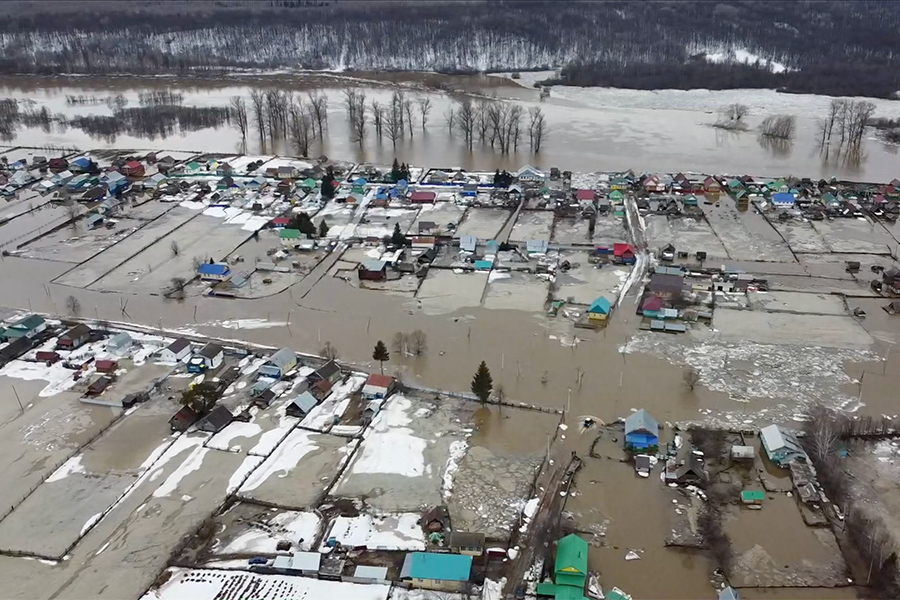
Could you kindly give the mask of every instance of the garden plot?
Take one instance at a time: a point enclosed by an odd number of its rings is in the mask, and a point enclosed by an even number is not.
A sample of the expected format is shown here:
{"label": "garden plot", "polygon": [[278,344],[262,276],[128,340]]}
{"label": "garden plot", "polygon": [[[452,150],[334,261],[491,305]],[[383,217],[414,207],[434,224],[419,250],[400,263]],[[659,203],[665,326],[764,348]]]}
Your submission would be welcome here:
{"label": "garden plot", "polygon": [[754,210],[739,212],[731,201],[725,201],[714,207],[704,207],[705,217],[733,260],[776,262],[795,262],[791,250],[782,238],[763,217]]}
{"label": "garden plot", "polygon": [[679,251],[687,252],[692,256],[701,251],[706,252],[708,260],[725,260],[729,258],[726,248],[706,221],[683,217],[671,217],[659,215],[649,215],[645,217],[648,243],[651,248],[661,248],[671,243]]}
{"label": "garden plot", "polygon": [[487,272],[461,273],[440,269],[430,269],[427,276],[421,284],[416,295],[416,302],[412,304],[424,311],[428,315],[436,315],[456,312],[462,309],[481,305],[488,276]]}
{"label": "garden plot", "polygon": [[250,475],[238,490],[238,495],[247,499],[292,509],[302,509],[314,504],[327,489],[356,447],[356,441],[340,437],[298,429],[294,429]]}
{"label": "garden plot", "polygon": [[851,219],[847,218],[828,221],[813,222],[812,227],[821,235],[832,252],[839,253],[851,253],[889,255],[897,243],[881,225],[872,223],[864,217]]}
{"label": "garden plot", "polygon": [[480,241],[494,240],[512,214],[506,209],[469,208],[454,235],[454,239],[459,239],[466,235],[473,235]]}
{"label": "garden plot", "polygon": [[79,264],[123,240],[172,208],[172,206],[159,203],[150,203],[145,207],[128,212],[125,216],[113,219],[114,227],[110,228],[102,226],[94,229],[88,229],[87,221],[83,219],[77,221],[71,226],[65,227],[31,242],[17,252],[17,255],[31,258]]}
{"label": "garden plot", "polygon": [[749,292],[748,297],[752,308],[773,312],[801,313],[825,315],[847,315],[847,309],[842,299],[836,295],[792,292]]}
{"label": "garden plot", "polygon": [[409,231],[418,214],[418,209],[386,208],[368,208],[361,222],[356,227],[354,236],[361,238],[382,238],[392,235],[396,224],[399,224],[400,230],[404,235]]}
{"label": "garden plot", "polygon": [[218,600],[226,597],[239,598],[253,598],[257,600],[282,600],[286,598],[304,600],[387,600],[391,585],[349,583],[283,575],[264,575],[241,571],[227,571],[173,568],[168,570],[169,575],[163,585],[146,593],[140,600]]}
{"label": "garden plot", "polygon": [[281,511],[274,509],[266,509],[243,503],[239,503],[217,519],[220,523],[221,534],[211,550],[213,557],[231,557],[235,555],[254,556],[276,553],[278,543],[284,540],[291,541],[291,551],[309,551],[313,549],[322,526],[321,517],[314,512]]}
{"label": "garden plot", "polygon": [[[12,244],[21,244],[25,242],[66,224],[72,217],[68,208],[59,204],[45,203],[35,210],[19,212],[17,216],[5,222],[0,227],[0,246],[6,246]],[[87,208],[79,203],[72,210],[81,215],[87,212]]]}
{"label": "garden plot", "polygon": [[567,272],[558,271],[554,299],[570,301],[575,304],[584,305],[589,305],[600,296],[604,296],[612,302],[617,298],[618,289],[627,278],[631,267],[608,264],[591,264],[588,259],[588,252],[575,252],[560,257],[560,262],[565,259],[569,261],[572,266]]}
{"label": "garden plot", "polygon": [[[223,259],[252,235],[241,227],[223,224],[221,219],[199,214],[120,265],[90,285],[89,289],[103,291],[127,291],[131,293],[160,294],[170,283],[173,277],[194,278],[196,271],[194,265],[195,258],[203,261]],[[173,243],[178,249],[177,256],[173,251]]]}
{"label": "garden plot", "polygon": [[513,227],[509,237],[509,241],[522,243],[531,240],[549,240],[555,214],[551,211],[526,211],[522,210],[519,214]]}
{"label": "garden plot", "polygon": [[353,395],[361,389],[366,380],[366,375],[354,375],[349,377],[344,381],[334,386],[330,394],[307,414],[300,423],[304,428],[324,432],[328,432],[347,410],[351,402]]}
{"label": "garden plot", "polygon": [[[417,235],[421,234],[426,235],[439,234],[448,235],[456,228],[463,217],[465,213],[465,207],[459,205],[452,201],[440,201],[433,204],[428,204],[422,205],[418,214],[410,229],[410,235]],[[424,222],[430,222],[435,224],[436,230],[427,231],[420,224]]]}
{"label": "garden plot", "polygon": [[516,272],[504,273],[493,271],[489,276],[487,290],[484,300],[484,308],[519,310],[534,312],[543,311],[547,297],[549,284],[546,278],[541,278],[531,274]]}
{"label": "garden plot", "polygon": [[589,220],[582,218],[558,218],[555,222],[552,235],[550,241],[555,244],[568,245],[593,245],[593,240],[589,230]]}
{"label": "garden plot", "polygon": [[831,250],[828,244],[822,236],[813,226],[811,222],[794,220],[783,223],[771,217],[770,222],[785,240],[794,253],[829,253]]}
{"label": "garden plot", "polygon": [[323,220],[329,228],[328,233],[328,238],[340,238],[344,232],[345,228],[353,222],[355,213],[358,205],[354,204],[339,203],[333,200],[331,200],[315,214],[314,224],[318,227]]}
{"label": "garden plot", "polygon": [[593,241],[594,245],[600,245],[611,246],[615,243],[620,242],[625,242],[629,239],[628,234],[625,228],[624,219],[613,214],[613,212],[605,215],[598,215],[597,217]]}
{"label": "garden plot", "polygon": [[416,399],[415,404],[406,396],[394,394],[375,417],[352,461],[332,492],[335,497],[366,497],[366,502],[376,510],[388,512],[410,510],[418,511],[424,506],[441,505],[444,473],[454,442],[463,442],[468,432],[461,423],[463,414],[467,423],[472,411],[462,401],[445,398],[434,400]]}
{"label": "garden plot", "polygon": [[873,343],[873,339],[854,318],[841,316],[803,314],[769,313],[723,309],[715,311],[714,326],[722,337],[735,340],[740,339],[766,344],[792,344],[839,348],[854,347],[868,347]]}
{"label": "garden plot", "polygon": [[371,551],[423,551],[427,548],[423,530],[420,524],[421,512],[380,515],[363,514],[355,517],[336,517],[329,525],[319,550],[325,552],[332,540],[345,547],[354,548],[365,548]]}

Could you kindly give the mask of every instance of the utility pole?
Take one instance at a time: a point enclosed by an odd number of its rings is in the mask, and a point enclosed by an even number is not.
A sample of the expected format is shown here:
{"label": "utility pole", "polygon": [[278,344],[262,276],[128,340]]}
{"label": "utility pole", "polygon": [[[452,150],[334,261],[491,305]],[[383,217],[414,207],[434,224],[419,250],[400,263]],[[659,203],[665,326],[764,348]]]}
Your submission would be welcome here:
{"label": "utility pole", "polygon": [[16,386],[11,386],[17,401],[20,408],[20,412],[24,414],[24,408],[23,406],[20,398],[15,387]]}

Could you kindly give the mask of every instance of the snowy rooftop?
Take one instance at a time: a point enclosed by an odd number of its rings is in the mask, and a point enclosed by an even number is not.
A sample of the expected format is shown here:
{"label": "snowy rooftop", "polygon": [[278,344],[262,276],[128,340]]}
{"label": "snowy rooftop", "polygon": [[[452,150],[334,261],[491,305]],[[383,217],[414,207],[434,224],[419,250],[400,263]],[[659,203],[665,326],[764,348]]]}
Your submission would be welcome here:
{"label": "snowy rooftop", "polygon": [[373,550],[425,551],[425,538],[421,527],[418,522],[421,516],[417,513],[399,513],[401,514],[383,516],[361,515],[357,517],[337,517],[332,523],[329,533],[325,537],[322,543],[332,539],[344,546],[352,548],[364,547]]}

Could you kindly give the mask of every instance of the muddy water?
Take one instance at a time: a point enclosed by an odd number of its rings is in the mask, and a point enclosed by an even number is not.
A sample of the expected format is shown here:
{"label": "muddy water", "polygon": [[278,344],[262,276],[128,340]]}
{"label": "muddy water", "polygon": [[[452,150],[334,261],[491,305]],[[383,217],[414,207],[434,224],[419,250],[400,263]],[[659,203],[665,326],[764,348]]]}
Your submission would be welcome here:
{"label": "muddy water", "polygon": [[[886,182],[895,176],[896,150],[872,138],[866,141],[864,161],[856,165],[819,154],[815,118],[825,110],[828,97],[780,94],[768,91],[682,92],[671,90],[648,92],[594,88],[558,88],[548,100],[540,103],[537,90],[495,77],[450,77],[434,75],[345,73],[223,77],[216,79],[140,78],[6,78],[0,88],[0,97],[15,98],[69,117],[88,114],[109,115],[112,110],[104,103],[74,106],[66,103],[66,95],[107,97],[121,93],[129,100],[128,107],[138,106],[139,92],[162,89],[183,93],[185,106],[226,106],[231,96],[248,97],[250,86],[273,86],[302,94],[313,87],[322,89],[329,98],[329,133],[310,152],[338,158],[390,163],[394,156],[414,164],[443,165],[485,169],[515,168],[529,161],[581,171],[624,169],[723,172],[765,174],[801,173],[811,177],[841,176]],[[433,89],[437,86],[520,101],[526,108],[541,105],[546,115],[550,131],[539,157],[531,156],[525,140],[518,152],[504,157],[477,144],[470,152],[457,137],[449,137],[444,114],[454,103],[449,94]],[[37,127],[21,128],[11,143],[20,145],[137,148],[163,148],[223,152],[290,152],[284,140],[261,141],[254,132],[243,145],[236,128],[226,126],[153,139],[121,135],[112,140],[93,139],[77,128],[53,129],[48,133]],[[387,102],[395,85],[403,85],[411,95],[428,96],[433,103],[426,132],[415,126],[413,136],[398,141],[396,149],[387,139],[379,141],[371,131],[362,144],[350,143],[341,90],[351,85],[365,90],[368,101]],[[784,150],[762,146],[752,130],[768,114],[792,113],[798,116],[796,140]],[[738,101],[750,104],[749,132],[733,133],[712,129],[718,107]],[[877,116],[900,117],[900,103],[877,101]]]}

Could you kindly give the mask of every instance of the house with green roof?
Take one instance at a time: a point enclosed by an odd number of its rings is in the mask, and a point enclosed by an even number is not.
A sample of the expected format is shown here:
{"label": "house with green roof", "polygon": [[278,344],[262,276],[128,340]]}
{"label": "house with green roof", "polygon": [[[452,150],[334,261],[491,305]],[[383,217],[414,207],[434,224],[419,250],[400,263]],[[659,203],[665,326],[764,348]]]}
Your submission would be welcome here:
{"label": "house with green roof", "polygon": [[282,245],[292,247],[296,245],[304,236],[298,229],[286,228],[282,228],[279,232],[279,237],[281,241]]}
{"label": "house with green roof", "polygon": [[3,339],[9,341],[21,338],[32,338],[47,329],[47,324],[45,319],[38,315],[32,314],[12,324],[11,324],[3,331],[2,335]]}
{"label": "house with green roof", "polygon": [[544,582],[539,584],[537,588],[538,595],[554,596],[558,600],[586,600],[584,593],[588,570],[587,558],[588,554],[588,545],[586,541],[575,534],[571,534],[558,541],[554,571],[554,582]]}
{"label": "house with green roof", "polygon": [[624,195],[622,191],[615,189],[609,195],[609,199],[614,203],[622,203],[624,200]]}
{"label": "house with green roof", "polygon": [[761,505],[765,498],[765,492],[762,490],[743,490],[741,493],[741,499],[743,504],[750,505]]}
{"label": "house with green roof", "polygon": [[399,579],[409,581],[413,587],[438,591],[457,592],[465,591],[471,575],[473,557],[468,555],[443,553],[413,552],[405,556]]}

